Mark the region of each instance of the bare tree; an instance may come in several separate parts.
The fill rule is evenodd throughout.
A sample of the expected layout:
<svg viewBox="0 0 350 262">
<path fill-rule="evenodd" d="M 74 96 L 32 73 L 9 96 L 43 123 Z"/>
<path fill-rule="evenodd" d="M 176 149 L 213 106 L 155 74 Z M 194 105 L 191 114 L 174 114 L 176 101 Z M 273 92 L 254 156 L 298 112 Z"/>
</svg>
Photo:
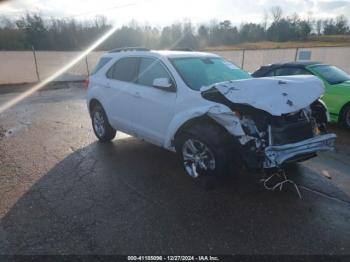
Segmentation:
<svg viewBox="0 0 350 262">
<path fill-rule="evenodd" d="M 163 27 L 158 28 L 147 25 L 141 26 L 134 20 L 120 27 L 100 46 L 98 50 L 107 50 L 118 47 L 129 46 L 145 46 L 151 48 L 168 48 L 176 42 L 175 48 L 186 47 L 196 49 L 200 44 L 202 47 L 211 46 L 232 45 L 248 41 L 253 42 L 265 40 L 276 41 L 307 40 L 313 31 L 319 35 L 339 35 L 350 34 L 348 18 L 341 15 L 335 18 L 314 20 L 310 11 L 307 18 L 299 17 L 298 12 L 288 16 L 283 16 L 283 11 L 278 5 L 263 13 L 261 24 L 251 23 L 244 23 L 238 28 L 229 20 L 218 21 L 212 20 L 197 27 L 192 25 L 191 20 L 185 20 Z M 80 50 L 85 48 L 112 26 L 104 16 L 97 16 L 93 19 L 82 21 L 71 18 L 44 18 L 37 14 L 29 14 L 18 19 L 0 14 L 0 50 L 19 50 L 30 49 L 32 45 L 39 50 Z"/>
<path fill-rule="evenodd" d="M 336 27 L 336 33 L 339 34 L 344 34 L 349 30 L 347 18 L 343 15 L 340 15 L 336 17 L 335 25 Z"/>
<path fill-rule="evenodd" d="M 103 29 L 107 27 L 108 26 L 107 19 L 105 16 L 99 15 L 95 17 L 94 20 L 94 26 L 97 28 L 103 28 Z"/>
<path fill-rule="evenodd" d="M 283 12 L 281 7 L 279 6 L 275 6 L 271 8 L 270 11 L 274 22 L 278 22 L 282 17 Z"/>
<path fill-rule="evenodd" d="M 265 10 L 263 15 L 262 26 L 265 32 L 267 30 L 267 26 L 269 18 L 269 15 L 267 11 Z"/>
<path fill-rule="evenodd" d="M 323 20 L 319 19 L 316 21 L 316 32 L 318 36 L 320 36 L 322 32 L 322 30 Z"/>
</svg>

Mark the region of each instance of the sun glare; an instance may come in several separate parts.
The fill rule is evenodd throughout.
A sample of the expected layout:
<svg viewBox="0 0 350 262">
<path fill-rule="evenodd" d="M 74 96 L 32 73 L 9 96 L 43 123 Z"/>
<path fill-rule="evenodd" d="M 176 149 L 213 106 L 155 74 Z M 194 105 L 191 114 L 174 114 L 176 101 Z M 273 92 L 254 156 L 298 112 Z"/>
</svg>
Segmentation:
<svg viewBox="0 0 350 262">
<path fill-rule="evenodd" d="M 28 90 L 22 93 L 11 100 L 2 105 L 0 105 L 0 114 L 4 112 L 6 110 L 12 107 L 27 97 L 31 95 L 45 86 L 45 85 L 54 80 L 61 75 L 67 71 L 71 68 L 97 47 L 109 37 L 117 30 L 118 26 L 116 25 L 115 25 L 101 37 L 98 39 L 90 46 L 79 55 L 63 67 L 50 76 L 39 83 L 35 85 Z"/>
</svg>

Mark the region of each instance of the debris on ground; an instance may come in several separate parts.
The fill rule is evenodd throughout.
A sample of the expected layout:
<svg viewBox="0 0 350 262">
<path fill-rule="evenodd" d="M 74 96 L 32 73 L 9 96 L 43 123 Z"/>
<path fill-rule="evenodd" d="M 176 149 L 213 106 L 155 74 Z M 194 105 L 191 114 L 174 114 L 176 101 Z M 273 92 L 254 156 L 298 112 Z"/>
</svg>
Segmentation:
<svg viewBox="0 0 350 262">
<path fill-rule="evenodd" d="M 292 180 L 288 179 L 286 175 L 284 170 L 280 170 L 275 173 L 271 174 L 269 177 L 260 180 L 263 184 L 264 188 L 268 190 L 273 191 L 278 188 L 281 192 L 284 186 L 284 185 L 288 183 L 293 185 L 300 199 L 302 199 L 302 197 L 299 189 L 296 183 Z M 274 179 L 277 179 L 275 182 Z"/>
<path fill-rule="evenodd" d="M 332 178 L 328 171 L 326 170 L 322 170 L 321 174 L 328 179 L 332 179 Z"/>
</svg>

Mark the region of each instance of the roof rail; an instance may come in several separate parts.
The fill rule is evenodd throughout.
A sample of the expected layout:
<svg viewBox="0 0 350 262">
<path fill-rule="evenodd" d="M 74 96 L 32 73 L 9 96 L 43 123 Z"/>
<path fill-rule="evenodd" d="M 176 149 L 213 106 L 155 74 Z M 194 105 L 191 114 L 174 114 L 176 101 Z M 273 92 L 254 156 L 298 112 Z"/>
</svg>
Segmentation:
<svg viewBox="0 0 350 262">
<path fill-rule="evenodd" d="M 150 49 L 142 47 L 125 47 L 121 48 L 117 48 L 110 51 L 108 52 L 111 53 L 123 52 L 128 51 L 150 51 Z"/>
</svg>

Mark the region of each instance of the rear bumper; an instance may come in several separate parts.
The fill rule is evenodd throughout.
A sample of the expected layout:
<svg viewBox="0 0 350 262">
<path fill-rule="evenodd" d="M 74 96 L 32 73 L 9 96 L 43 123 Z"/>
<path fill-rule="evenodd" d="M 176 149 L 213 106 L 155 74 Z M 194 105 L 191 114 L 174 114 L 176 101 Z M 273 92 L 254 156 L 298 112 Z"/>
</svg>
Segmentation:
<svg viewBox="0 0 350 262">
<path fill-rule="evenodd" d="M 304 156 L 311 155 L 316 153 L 320 151 L 328 151 L 334 149 L 334 143 L 336 136 L 335 134 L 324 134 L 326 135 L 321 135 L 308 139 L 298 142 L 290 144 L 275 146 L 268 146 L 265 150 L 265 155 L 264 168 L 269 168 L 278 167 L 287 162 L 295 162 L 299 160 Z"/>
</svg>

